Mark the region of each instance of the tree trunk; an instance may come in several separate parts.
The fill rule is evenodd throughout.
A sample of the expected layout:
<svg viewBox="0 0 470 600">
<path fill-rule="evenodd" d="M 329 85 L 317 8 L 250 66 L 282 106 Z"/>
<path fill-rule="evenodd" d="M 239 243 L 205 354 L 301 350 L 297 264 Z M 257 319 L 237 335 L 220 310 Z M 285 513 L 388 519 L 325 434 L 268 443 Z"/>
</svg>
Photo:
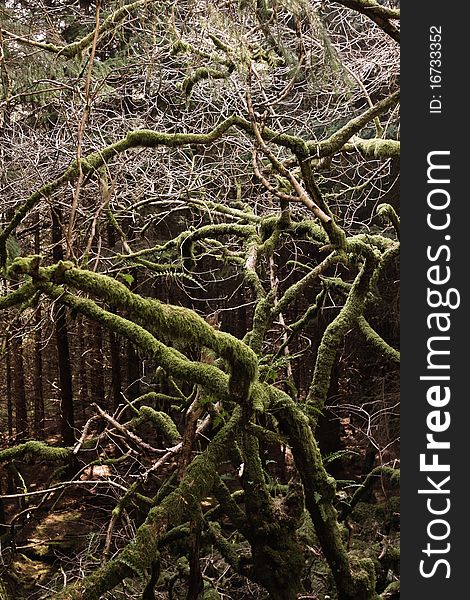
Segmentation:
<svg viewBox="0 0 470 600">
<path fill-rule="evenodd" d="M 87 417 L 86 410 L 90 403 L 89 390 L 87 376 L 87 369 L 86 354 L 87 350 L 85 342 L 85 334 L 86 330 L 84 318 L 85 317 L 81 316 L 78 318 L 77 329 L 79 360 L 78 372 L 79 390 L 79 396 L 82 418 L 85 423 Z"/>
<path fill-rule="evenodd" d="M 24 372 L 23 346 L 21 337 L 18 335 L 12 335 L 11 344 L 12 354 L 14 358 L 15 364 L 12 370 L 13 374 L 16 430 L 15 441 L 18 442 L 27 439 L 29 431 L 26 399 L 26 394 Z"/>
<path fill-rule="evenodd" d="M 55 311 L 56 325 L 56 339 L 58 355 L 58 364 L 60 391 L 60 407 L 61 429 L 63 443 L 67 446 L 73 445 L 75 441 L 74 430 L 74 416 L 73 395 L 71 366 L 66 315 L 66 310 L 64 306 L 58 306 Z"/>
<path fill-rule="evenodd" d="M 13 440 L 13 391 L 11 363 L 11 347 L 10 336 L 11 335 L 7 334 L 6 341 L 6 389 L 7 411 L 7 421 L 8 437 L 10 441 Z"/>
<path fill-rule="evenodd" d="M 140 396 L 140 362 L 139 357 L 133 345 L 130 341 L 127 344 L 127 380 L 128 384 L 127 389 L 127 393 L 129 400 L 133 400 Z"/>
<path fill-rule="evenodd" d="M 92 382 L 91 391 L 92 401 L 104 409 L 107 409 L 105 394 L 104 367 L 103 342 L 102 331 L 101 326 L 97 323 L 90 320 L 89 325 L 92 353 L 92 359 L 90 365 L 90 381 Z"/>
<path fill-rule="evenodd" d="M 34 434 L 36 439 L 44 439 L 45 412 L 43 392 L 43 372 L 42 349 L 41 320 L 41 311 L 39 306 L 36 311 L 34 337 L 34 374 L 33 378 L 34 400 Z"/>
<path fill-rule="evenodd" d="M 45 418 L 43 388 L 43 372 L 42 349 L 41 309 L 38 305 L 35 315 L 34 342 L 34 374 L 33 378 L 34 400 L 34 434 L 36 439 L 44 439 L 44 426 Z M 34 243 L 36 254 L 40 254 L 40 242 L 39 227 L 40 221 L 38 213 L 37 226 Z"/>
<path fill-rule="evenodd" d="M 141 375 L 140 370 L 140 359 L 132 342 L 128 341 L 127 344 L 127 391 L 128 399 L 131 401 L 140 396 L 140 379 Z M 138 284 L 137 277 L 137 270 L 132 270 L 133 282 L 130 289 L 134 292 Z"/>
<path fill-rule="evenodd" d="M 119 341 L 114 332 L 109 332 L 110 351 L 111 363 L 111 384 L 112 388 L 111 392 L 112 396 L 112 405 L 115 410 L 122 400 L 121 390 L 122 391 L 121 365 Z"/>
<path fill-rule="evenodd" d="M 111 402 L 114 409 L 118 407 L 122 399 L 122 384 L 121 367 L 120 344 L 120 340 L 113 331 L 109 331 L 110 356 L 111 362 Z M 116 240 L 116 233 L 113 226 L 108 222 L 106 229 L 107 235 L 108 246 L 111 250 L 115 250 Z"/>
<path fill-rule="evenodd" d="M 198 600 L 200 597 L 204 586 L 200 560 L 201 523 L 199 519 L 190 521 L 190 529 L 189 544 L 190 548 L 189 557 L 190 570 L 186 600 Z"/>
<path fill-rule="evenodd" d="M 73 398 L 72 375 L 68 334 L 66 307 L 62 305 L 56 306 L 54 310 L 56 327 L 55 333 L 58 356 L 58 367 L 60 390 L 60 419 L 61 431 L 63 443 L 67 446 L 73 445 L 75 441 L 74 430 L 74 411 Z M 61 214 L 57 207 L 52 210 L 52 226 L 53 260 L 57 262 L 64 259 L 62 243 Z"/>
</svg>

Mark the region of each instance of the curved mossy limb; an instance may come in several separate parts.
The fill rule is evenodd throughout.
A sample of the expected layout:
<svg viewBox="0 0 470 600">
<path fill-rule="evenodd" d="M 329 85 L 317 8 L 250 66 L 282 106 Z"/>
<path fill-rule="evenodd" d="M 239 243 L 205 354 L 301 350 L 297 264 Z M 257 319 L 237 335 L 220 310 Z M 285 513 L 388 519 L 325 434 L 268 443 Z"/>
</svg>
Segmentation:
<svg viewBox="0 0 470 600">
<path fill-rule="evenodd" d="M 360 558 L 352 557 L 351 560 L 351 567 L 354 583 L 351 599 L 358 600 L 379 600 L 379 597 L 376 591 L 376 572 L 373 559 L 365 557 Z"/>
<path fill-rule="evenodd" d="M 190 96 L 193 88 L 196 84 L 205 79 L 227 79 L 233 71 L 235 65 L 230 65 L 227 70 L 221 70 L 211 67 L 200 67 L 196 69 L 187 77 L 185 79 L 182 84 L 182 90 L 187 97 Z"/>
<path fill-rule="evenodd" d="M 395 261 L 398 261 L 400 257 L 400 243 L 395 243 L 394 245 L 387 249 L 382 252 L 378 266 L 375 271 L 371 283 L 371 287 L 373 286 L 377 287 L 379 285 L 383 278 L 385 282 L 387 281 L 386 276 L 387 271 Z"/>
<path fill-rule="evenodd" d="M 156 405 L 163 403 L 174 404 L 182 401 L 182 398 L 166 394 L 154 392 L 149 392 L 138 397 L 131 402 L 130 403 L 133 407 L 136 413 L 139 414 L 139 410 L 135 408 L 135 404 L 152 402 Z"/>
<path fill-rule="evenodd" d="M 94 301 L 73 295 L 60 286 L 55 286 L 51 284 L 39 284 L 40 289 L 51 297 L 72 308 L 103 325 L 108 329 L 131 341 L 148 356 L 152 358 L 170 374 L 183 381 L 191 381 L 199 384 L 211 391 L 219 398 L 226 398 L 229 394 L 229 379 L 227 375 L 212 365 L 191 361 L 178 352 L 159 341 L 147 330 L 133 322 L 99 307 Z"/>
<path fill-rule="evenodd" d="M 352 140 L 344 145 L 344 150 L 349 151 L 359 151 L 365 158 L 380 159 L 393 158 L 398 159 L 400 156 L 400 141 L 389 139 L 378 138 L 364 139 L 353 135 Z"/>
<path fill-rule="evenodd" d="M 400 41 L 400 29 L 392 22 L 400 19 L 400 10 L 391 8 L 384 6 L 376 0 L 337 0 L 338 3 L 344 6 L 355 10 L 369 18 L 394 40 L 399 43 Z"/>
<path fill-rule="evenodd" d="M 396 106 L 399 101 L 400 95 L 400 91 L 396 91 L 389 96 L 379 101 L 373 106 L 364 111 L 360 116 L 351 119 L 328 138 L 320 142 L 307 142 L 308 156 L 319 158 L 326 156 L 331 156 L 337 152 L 357 133 L 368 123 L 378 116 L 386 112 Z"/>
<path fill-rule="evenodd" d="M 194 252 L 194 246 L 195 242 L 208 238 L 216 238 L 227 235 L 234 235 L 238 237 L 251 237 L 256 236 L 256 229 L 251 225 L 227 223 L 229 224 L 217 224 L 207 225 L 190 232 L 184 232 L 171 242 L 179 246 L 185 268 L 191 270 L 196 264 Z"/>
<path fill-rule="evenodd" d="M 388 585 L 384 591 L 380 594 L 380 598 L 383 600 L 398 599 L 400 596 L 400 582 L 398 581 L 394 581 Z"/>
<path fill-rule="evenodd" d="M 223 535 L 220 524 L 216 522 L 210 522 L 208 525 L 209 534 L 216 547 L 220 552 L 225 560 L 239 575 L 246 576 L 248 563 L 247 557 L 242 555 L 242 546 L 230 541 Z"/>
<path fill-rule="evenodd" d="M 19 288 L 9 293 L 4 296 L 0 297 L 0 309 L 6 309 L 11 307 L 20 305 L 30 300 L 35 294 L 37 290 L 33 284 L 30 282 L 24 284 Z"/>
<path fill-rule="evenodd" d="M 398 240 L 400 237 L 400 220 L 394 208 L 390 204 L 386 203 L 382 203 L 377 207 L 376 212 L 377 215 L 384 219 L 388 219 L 392 224 L 396 232 Z"/>
<path fill-rule="evenodd" d="M 326 269 L 346 258 L 344 254 L 340 252 L 334 251 L 327 256 L 324 260 L 315 267 L 301 279 L 292 285 L 286 290 L 273 309 L 273 317 L 277 316 L 282 312 L 305 291 Z"/>
<path fill-rule="evenodd" d="M 274 295 L 270 293 L 258 300 L 254 312 L 252 330 L 246 334 L 244 340 L 251 349 L 258 354 L 261 354 L 264 339 L 272 321 L 272 311 L 274 304 Z"/>
<path fill-rule="evenodd" d="M 162 335 L 174 341 L 181 340 L 209 348 L 228 361 L 231 368 L 231 375 L 229 385 L 232 395 L 240 401 L 245 401 L 249 396 L 250 385 L 257 375 L 257 357 L 244 343 L 231 335 L 214 329 L 205 320 L 190 309 L 164 304 L 157 300 L 144 298 L 131 292 L 123 285 L 111 278 L 81 270 L 72 268 L 64 271 L 64 280 L 67 284 L 96 295 L 112 305 L 127 309 L 131 317 L 158 336 Z"/>
<path fill-rule="evenodd" d="M 385 466 L 377 466 L 369 472 L 364 481 L 357 489 L 348 504 L 344 505 L 341 514 L 341 520 L 343 520 L 353 511 L 356 506 L 378 480 L 379 482 L 382 476 L 388 476 L 392 484 L 398 484 L 400 479 L 400 470 Z"/>
<path fill-rule="evenodd" d="M 169 415 L 161 411 L 157 411 L 150 407 L 146 406 L 142 406 L 139 410 L 139 414 L 126 423 L 125 427 L 135 428 L 145 423 L 151 423 L 155 426 L 158 433 L 162 434 L 167 441 L 172 445 L 175 445 L 181 437 L 179 432 L 175 424 Z"/>
<path fill-rule="evenodd" d="M 357 320 L 359 328 L 365 337 L 367 341 L 373 345 L 384 357 L 396 363 L 400 363 L 400 352 L 391 346 L 372 328 L 363 315 L 360 315 Z"/>
<path fill-rule="evenodd" d="M 242 534 L 246 529 L 246 516 L 239 506 L 228 488 L 219 475 L 216 475 L 213 491 L 215 497 L 219 503 L 219 509 L 225 513 Z M 207 519 L 209 515 L 209 511 L 206 515 Z M 242 493 L 240 489 L 238 493 Z"/>
<path fill-rule="evenodd" d="M 258 370 L 258 360 L 256 354 L 247 345 L 230 334 L 218 331 L 209 325 L 205 320 L 190 309 L 164 304 L 157 300 L 142 297 L 132 292 L 123 284 L 109 277 L 76 268 L 70 263 L 60 262 L 52 267 L 44 268 L 40 267 L 31 272 L 33 263 L 30 257 L 15 260 L 12 266 L 16 271 L 35 275 L 38 288 L 81 312 L 87 311 L 88 315 L 116 332 L 129 338 L 125 331 L 131 332 L 138 345 L 146 347 L 154 357 L 160 356 L 166 364 L 159 364 L 173 372 L 178 365 L 182 367 L 183 355 L 159 342 L 155 337 L 164 337 L 173 341 L 181 340 L 212 349 L 229 363 L 231 371 L 228 383 L 230 395 L 239 403 L 249 402 L 251 383 L 256 379 Z M 73 296 L 69 293 L 63 294 L 63 288 L 46 283 L 48 281 L 65 284 L 99 297 L 114 308 L 126 309 L 129 315 L 136 323 L 128 321 L 101 309 L 94 302 Z M 209 365 L 187 361 L 189 370 L 185 379 L 191 379 L 191 372 L 198 372 L 195 382 L 202 383 L 200 376 L 205 369 L 213 372 L 216 381 L 223 375 L 219 370 Z M 148 335 L 136 333 L 137 322 L 148 330 Z M 206 372 L 205 381 L 211 380 Z"/>
<path fill-rule="evenodd" d="M 345 303 L 337 316 L 327 327 L 322 337 L 317 353 L 313 378 L 307 396 L 306 403 L 311 415 L 311 424 L 315 427 L 318 416 L 322 411 L 330 383 L 331 373 L 338 348 L 342 342 L 345 334 L 363 313 L 364 307 L 369 289 L 370 280 L 376 262 L 368 259 L 363 264 L 352 286 Z"/>
<path fill-rule="evenodd" d="M 29 463 L 37 461 L 56 462 L 61 462 L 66 463 L 73 457 L 72 448 L 63 448 L 50 446 L 40 441 L 32 440 L 0 451 L 0 462 L 8 462 L 14 460 L 18 460 Z"/>
<path fill-rule="evenodd" d="M 143 147 L 155 148 L 159 146 L 178 147 L 188 144 L 209 145 L 217 140 L 234 126 L 253 136 L 253 125 L 250 121 L 236 115 L 232 115 L 223 121 L 208 133 L 169 133 L 143 129 L 129 131 L 125 137 L 82 158 L 79 164 L 74 160 L 58 178 L 45 184 L 28 197 L 17 209 L 8 223 L 0 234 L 0 265 L 4 265 L 7 259 L 6 250 L 6 241 L 26 215 L 44 198 L 50 198 L 53 193 L 69 182 L 76 180 L 80 173 L 84 176 L 99 169 L 114 157 L 132 148 Z M 361 115 L 352 119 L 331 136 L 322 142 L 312 141 L 308 142 L 297 136 L 279 132 L 264 126 L 261 134 L 263 139 L 290 149 L 302 161 L 310 157 L 319 158 L 332 155 L 341 150 L 344 144 L 370 121 L 394 106 L 399 101 L 399 93 L 395 92 L 366 111 Z M 334 223 L 330 221 L 332 228 Z"/>
<path fill-rule="evenodd" d="M 80 54 L 92 45 L 95 34 L 95 28 L 88 34 L 74 42 L 61 46 L 51 43 L 40 42 L 33 39 L 26 38 L 6 32 L 5 33 L 10 36 L 18 42 L 49 52 L 62 56 L 69 60 Z M 134 2 L 128 3 L 112 12 L 105 18 L 99 26 L 98 33 L 101 39 L 106 33 L 112 33 L 115 29 L 117 24 L 124 20 L 128 15 L 139 8 L 149 4 L 151 0 L 135 0 Z"/>
</svg>

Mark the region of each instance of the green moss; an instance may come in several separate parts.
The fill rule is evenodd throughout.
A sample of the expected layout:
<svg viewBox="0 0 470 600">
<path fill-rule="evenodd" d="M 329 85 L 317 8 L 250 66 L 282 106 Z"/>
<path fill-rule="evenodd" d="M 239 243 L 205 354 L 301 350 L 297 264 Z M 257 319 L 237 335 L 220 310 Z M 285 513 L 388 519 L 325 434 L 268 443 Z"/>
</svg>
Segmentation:
<svg viewBox="0 0 470 600">
<path fill-rule="evenodd" d="M 171 445 L 175 445 L 181 437 L 175 424 L 169 415 L 163 412 L 154 410 L 152 407 L 144 406 L 139 409 L 139 416 L 135 417 L 125 425 L 129 427 L 137 427 L 143 423 L 150 422 L 155 426 L 158 432 L 162 434 Z"/>
<path fill-rule="evenodd" d="M 376 584 L 376 573 L 373 559 L 367 558 L 359 558 L 351 557 L 351 565 L 354 582 L 354 589 L 352 597 L 355 600 L 378 600 L 378 596 L 375 590 Z"/>
<path fill-rule="evenodd" d="M 4 296 L 0 297 L 0 309 L 4 309 L 20 305 L 30 300 L 35 295 L 36 291 L 36 287 L 31 283 L 26 283 L 16 290 Z"/>
<path fill-rule="evenodd" d="M 306 275 L 297 282 L 289 287 L 284 293 L 273 310 L 273 316 L 276 316 L 282 312 L 294 301 L 299 298 L 326 269 L 340 261 L 344 256 L 342 252 L 337 252 L 333 252 Z"/>
<path fill-rule="evenodd" d="M 8 591 L 7 586 L 2 580 L 0 577 L 0 600 L 11 600 L 11 597 Z"/>
<path fill-rule="evenodd" d="M 391 205 L 386 203 L 383 203 L 377 206 L 376 212 L 383 220 L 388 219 L 392 224 L 397 234 L 398 239 L 400 236 L 400 221 L 398 216 L 395 210 Z"/>
<path fill-rule="evenodd" d="M 386 600 L 390 597 L 399 597 L 400 591 L 400 581 L 395 581 L 391 583 L 390 583 L 382 593 L 380 597 L 384 600 Z"/>
<path fill-rule="evenodd" d="M 392 347 L 380 336 L 377 333 L 369 324 L 365 318 L 361 315 L 357 320 L 358 326 L 368 342 L 372 345 L 386 358 L 396 363 L 400 363 L 400 352 L 396 350 Z"/>
<path fill-rule="evenodd" d="M 51 462 L 67 462 L 72 456 L 72 449 L 55 447 L 50 446 L 40 441 L 31 440 L 22 444 L 0 451 L 0 462 L 8 462 L 12 460 L 18 460 L 26 462 L 42 461 Z"/>
<path fill-rule="evenodd" d="M 209 145 L 218 139 L 234 125 L 253 136 L 253 127 L 251 122 L 236 115 L 232 115 L 223 121 L 210 132 L 205 134 L 195 133 L 177 133 L 173 134 L 143 129 L 128 132 L 125 137 L 105 147 L 82 158 L 81 163 L 81 172 L 85 175 L 100 168 L 117 155 L 129 149 L 139 147 L 157 147 L 161 145 L 169 147 L 177 147 L 188 144 L 203 145 Z M 74 161 L 57 179 L 47 183 L 28 197 L 26 201 L 18 208 L 9 222 L 0 234 L 0 266 L 5 265 L 7 258 L 6 241 L 26 215 L 44 198 L 48 198 L 65 184 L 75 180 L 79 173 L 78 163 Z M 316 145 L 313 151 L 308 144 L 299 137 L 273 130 L 265 126 L 262 133 L 263 138 L 268 141 L 273 140 L 279 145 L 289 148 L 299 156 L 306 157 L 311 151 L 315 156 L 317 152 Z M 87 45 L 88 41 L 84 42 L 87 38 L 61 49 L 65 56 L 72 55 L 79 51 L 83 44 Z M 111 22 L 106 19 L 106 31 Z M 127 6 L 117 11 L 123 10 L 127 15 Z"/>
<path fill-rule="evenodd" d="M 190 380 L 203 385 L 215 392 L 220 398 L 226 395 L 225 387 L 226 375 L 211 365 L 189 361 L 182 354 L 159 341 L 156 337 L 167 338 L 173 341 L 183 341 L 201 347 L 208 347 L 228 362 L 231 372 L 228 382 L 229 393 L 235 401 L 246 405 L 250 400 L 250 387 L 257 377 L 258 369 L 257 357 L 250 347 L 231 335 L 214 329 L 205 320 L 190 309 L 165 304 L 153 299 L 147 299 L 133 293 L 123 284 L 109 277 L 75 268 L 70 263 L 60 262 L 56 265 L 46 269 L 39 267 L 37 285 L 40 290 L 95 320 L 111 330 L 131 340 L 146 353 L 154 357 L 164 369 L 183 380 Z M 45 283 L 46 280 L 53 280 L 93 294 L 108 302 L 111 306 L 126 309 L 135 322 L 130 321 L 99 307 L 95 302 L 65 292 L 62 287 Z M 28 269 L 32 262 L 22 261 L 18 268 Z"/>
<path fill-rule="evenodd" d="M 374 599 L 374 595 L 368 596 L 362 595 L 374 585 L 370 580 L 371 575 L 367 564 L 361 564 L 356 578 L 339 528 L 337 514 L 333 504 L 335 493 L 335 482 L 325 471 L 320 453 L 307 418 L 297 405 L 283 392 L 277 390 L 272 392 L 271 407 L 278 421 L 281 432 L 286 435 L 293 454 L 296 466 L 303 485 L 306 506 L 315 529 L 316 535 L 335 581 L 339 598 L 346 600 L 356 600 L 360 598 Z"/>
<path fill-rule="evenodd" d="M 388 97 L 378 102 L 372 107 L 363 112 L 361 115 L 352 119 L 327 139 L 321 142 L 310 142 L 307 144 L 309 156 L 319 158 L 326 156 L 330 156 L 341 150 L 344 145 L 369 122 L 392 107 L 396 105 L 399 100 L 400 94 L 398 90 Z"/>
<path fill-rule="evenodd" d="M 231 369 L 231 377 L 229 383 L 230 391 L 238 401 L 246 401 L 249 396 L 249 387 L 257 375 L 257 357 L 247 345 L 229 334 L 215 330 L 205 320 L 190 309 L 164 304 L 156 300 L 144 298 L 132 293 L 122 284 L 108 277 L 76 269 L 69 269 L 64 272 L 65 283 L 97 295 L 114 306 L 127 309 L 131 317 L 158 337 L 166 337 L 174 341 L 182 341 L 200 346 L 208 347 L 228 361 Z"/>
<path fill-rule="evenodd" d="M 311 412 L 312 423 L 316 422 L 318 415 L 323 409 L 325 399 L 329 388 L 331 373 L 337 351 L 347 330 L 352 326 L 363 312 L 371 274 L 367 261 L 362 267 L 353 284 L 343 307 L 337 317 L 329 324 L 324 333 L 318 350 L 312 382 L 307 397 L 307 405 Z"/>
<path fill-rule="evenodd" d="M 371 139 L 363 139 L 355 136 L 350 144 L 348 144 L 348 150 L 357 150 L 364 156 L 368 158 L 382 159 L 387 158 L 400 158 L 400 141 L 388 139 L 375 138 Z"/>
<path fill-rule="evenodd" d="M 368 540 L 372 539 L 376 536 L 377 526 L 383 527 L 394 530 L 399 529 L 400 517 L 400 500 L 399 496 L 391 496 L 386 502 L 378 504 L 372 504 L 365 502 L 358 502 L 355 506 L 351 516 L 361 527 L 363 531 L 362 538 Z"/>
<path fill-rule="evenodd" d="M 241 546 L 238 544 L 225 538 L 222 533 L 220 524 L 216 522 L 212 523 L 208 523 L 209 533 L 216 547 L 220 552 L 226 561 L 236 572 L 240 572 Z"/>
<path fill-rule="evenodd" d="M 189 76 L 185 78 L 182 85 L 182 89 L 184 93 L 187 97 L 190 96 L 192 90 L 194 86 L 199 82 L 205 79 L 225 79 L 229 77 L 233 67 L 229 68 L 228 70 L 224 71 L 209 67 L 201 67 L 194 70 Z"/>
<path fill-rule="evenodd" d="M 246 336 L 244 340 L 256 354 L 261 354 L 263 341 L 267 331 L 271 324 L 271 318 L 273 306 L 273 294 L 269 293 L 266 297 L 262 298 L 257 302 L 254 314 L 252 330 Z"/>
<path fill-rule="evenodd" d="M 204 582 L 204 588 L 202 594 L 202 600 L 220 600 L 221 598 L 220 594 L 213 588 L 209 586 L 208 582 Z"/>
</svg>

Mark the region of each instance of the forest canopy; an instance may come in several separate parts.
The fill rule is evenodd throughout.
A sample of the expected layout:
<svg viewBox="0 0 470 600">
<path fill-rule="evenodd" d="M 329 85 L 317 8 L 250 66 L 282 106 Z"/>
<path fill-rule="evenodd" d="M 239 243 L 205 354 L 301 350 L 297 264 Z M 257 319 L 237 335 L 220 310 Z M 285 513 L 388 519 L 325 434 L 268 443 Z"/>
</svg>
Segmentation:
<svg viewBox="0 0 470 600">
<path fill-rule="evenodd" d="M 376 600 L 399 598 L 399 207 L 399 3 L 392 0 L 280 0 L 198 1 L 0 0 L 0 524 L 0 600 L 188 599 L 301 599 Z"/>
</svg>

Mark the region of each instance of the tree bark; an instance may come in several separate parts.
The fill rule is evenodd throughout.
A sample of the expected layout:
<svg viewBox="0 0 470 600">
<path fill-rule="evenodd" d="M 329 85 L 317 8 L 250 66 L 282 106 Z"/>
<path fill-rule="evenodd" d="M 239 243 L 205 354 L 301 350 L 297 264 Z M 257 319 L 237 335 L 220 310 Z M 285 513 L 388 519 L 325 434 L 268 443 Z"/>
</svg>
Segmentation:
<svg viewBox="0 0 470 600">
<path fill-rule="evenodd" d="M 41 317 L 41 311 L 39 306 L 36 311 L 35 321 L 34 342 L 34 374 L 33 378 L 34 400 L 34 434 L 36 439 L 44 440 L 45 412 L 43 390 L 43 371 L 42 348 Z"/>
<path fill-rule="evenodd" d="M 119 341 L 114 332 L 109 332 L 110 353 L 111 361 L 111 386 L 112 402 L 113 408 L 117 408 L 123 398 L 121 394 L 122 388 L 121 367 L 120 348 Z"/>
<path fill-rule="evenodd" d="M 86 354 L 87 350 L 85 342 L 85 334 L 86 330 L 84 318 L 85 317 L 81 316 L 78 318 L 77 329 L 79 360 L 78 372 L 79 392 L 79 400 L 83 422 L 85 422 L 87 417 L 87 408 L 91 402 L 89 394 L 89 389 L 87 377 L 87 371 Z"/>
<path fill-rule="evenodd" d="M 132 342 L 127 342 L 127 379 L 128 383 L 127 390 L 128 397 L 131 401 L 137 398 L 140 394 L 140 360 Z"/>
<path fill-rule="evenodd" d="M 90 366 L 90 381 L 92 382 L 91 391 L 92 401 L 104 409 L 107 409 L 105 390 L 104 361 L 102 328 L 97 322 L 90 321 L 89 326 L 90 336 L 92 344 L 92 360 Z"/>
<path fill-rule="evenodd" d="M 140 396 L 140 360 L 138 355 L 132 342 L 128 341 L 127 344 L 127 393 L 129 400 L 133 400 Z M 132 274 L 133 278 L 133 282 L 131 286 L 131 290 L 134 291 L 137 286 L 137 271 L 133 270 Z"/>
<path fill-rule="evenodd" d="M 21 337 L 18 335 L 12 335 L 11 344 L 12 354 L 14 358 L 15 364 L 14 368 L 12 369 L 14 386 L 15 419 L 16 429 L 15 441 L 18 442 L 25 440 L 28 436 L 29 431 L 27 410 L 24 368 L 23 346 Z M 18 323 L 21 322 L 19 318 Z"/>
<path fill-rule="evenodd" d="M 34 342 L 34 374 L 33 378 L 34 400 L 34 434 L 37 439 L 44 439 L 45 410 L 44 407 L 43 382 L 42 340 L 41 308 L 38 305 L 35 315 Z M 40 219 L 38 214 L 34 243 L 36 254 L 40 254 L 40 236 L 39 231 Z"/>
<path fill-rule="evenodd" d="M 7 422 L 8 436 L 9 440 L 13 440 L 13 389 L 11 363 L 11 345 L 9 333 L 8 332 L 6 339 L 6 389 L 7 411 Z"/>
<path fill-rule="evenodd" d="M 63 443 L 67 446 L 73 445 L 75 441 L 74 428 L 74 407 L 73 398 L 72 375 L 68 334 L 66 307 L 63 305 L 59 305 L 54 308 L 55 318 L 55 334 L 58 356 L 58 370 L 60 389 L 60 420 L 61 432 Z M 63 260 L 64 256 L 62 244 L 62 239 L 61 218 L 60 209 L 54 208 L 52 211 L 52 228 L 53 258 L 55 262 Z"/>
</svg>

